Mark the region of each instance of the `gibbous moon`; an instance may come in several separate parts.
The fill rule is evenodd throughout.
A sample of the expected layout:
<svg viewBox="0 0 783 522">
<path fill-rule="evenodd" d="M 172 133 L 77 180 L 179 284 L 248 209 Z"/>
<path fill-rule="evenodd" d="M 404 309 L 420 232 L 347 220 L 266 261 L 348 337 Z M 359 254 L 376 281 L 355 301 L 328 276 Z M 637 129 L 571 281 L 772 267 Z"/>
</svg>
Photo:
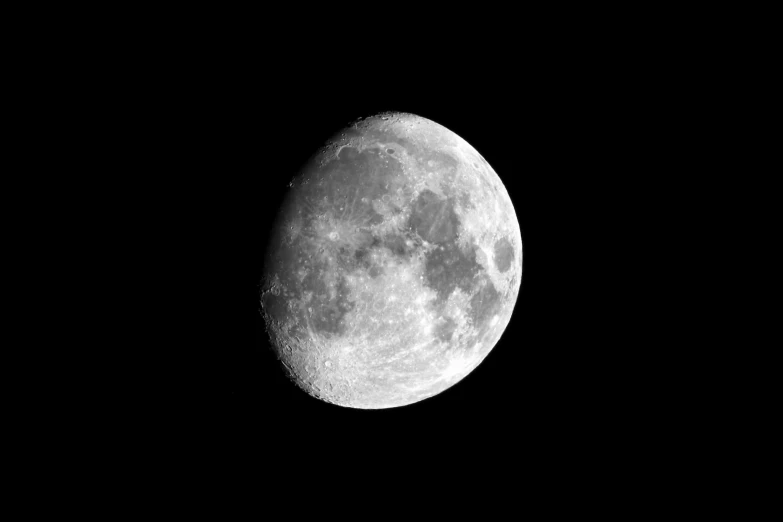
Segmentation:
<svg viewBox="0 0 783 522">
<path fill-rule="evenodd" d="M 306 392 L 322 400 L 351 408 L 378 409 L 405 406 L 436 395 L 468 375 L 498 342 L 510 320 L 519 290 L 522 270 L 522 239 L 512 202 L 500 178 L 482 156 L 462 138 L 437 123 L 412 114 L 385 113 L 356 122 L 330 139 L 293 179 L 278 213 L 265 264 L 261 298 L 262 310 L 272 346 L 291 379 Z"/>
</svg>

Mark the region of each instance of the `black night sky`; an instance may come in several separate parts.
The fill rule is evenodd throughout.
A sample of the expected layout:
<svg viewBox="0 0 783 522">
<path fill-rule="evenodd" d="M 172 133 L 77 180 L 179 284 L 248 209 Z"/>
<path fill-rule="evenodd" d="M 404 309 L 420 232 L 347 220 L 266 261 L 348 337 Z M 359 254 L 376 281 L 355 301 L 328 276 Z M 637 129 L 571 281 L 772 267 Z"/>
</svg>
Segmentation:
<svg viewBox="0 0 783 522">
<path fill-rule="evenodd" d="M 79 476 L 128 496 L 111 507 L 122 510 L 170 496 L 177 507 L 201 507 L 217 483 L 241 483 L 258 514 L 304 520 L 300 507 L 317 508 L 319 520 L 352 515 L 384 519 L 387 507 L 400 507 L 413 519 L 424 518 L 414 504 L 422 498 L 442 508 L 512 503 L 512 517 L 523 516 L 532 497 L 548 511 L 565 505 L 585 514 L 596 497 L 612 507 L 629 492 L 650 491 L 639 510 L 689 496 L 700 479 L 693 469 L 718 470 L 726 461 L 713 433 L 692 429 L 710 407 L 720 414 L 714 432 L 746 427 L 724 416 L 724 398 L 700 380 L 706 375 L 740 389 L 736 371 L 710 371 L 715 349 L 702 330 L 721 337 L 724 325 L 699 323 L 704 291 L 723 293 L 723 272 L 713 280 L 694 248 L 720 258 L 744 234 L 739 204 L 756 196 L 725 197 L 712 189 L 733 187 L 752 167 L 735 168 L 722 180 L 707 159 L 720 163 L 726 154 L 703 127 L 728 128 L 727 102 L 738 101 L 737 113 L 760 114 L 733 82 L 756 88 L 755 78 L 725 66 L 756 55 L 736 45 L 744 35 L 703 8 L 689 21 L 680 11 L 644 6 L 636 14 L 613 6 L 550 4 L 551 17 L 535 15 L 536 4 L 487 4 L 485 18 L 475 2 L 433 6 L 433 20 L 425 18 L 426 4 L 271 3 L 253 5 L 258 14 L 246 16 L 233 6 L 223 21 L 215 4 L 177 6 L 174 16 L 163 17 L 163 9 L 73 10 L 84 28 L 41 8 L 10 40 L 9 57 L 25 67 L 9 70 L 8 82 L 30 92 L 30 100 L 7 95 L 8 112 L 21 113 L 24 126 L 10 118 L 8 131 L 26 145 L 7 164 L 8 229 L 26 241 L 8 244 L 8 255 L 34 264 L 39 324 L 22 339 L 21 351 L 35 359 L 28 370 L 9 358 L 8 375 L 52 368 L 59 379 L 42 393 L 58 415 L 23 404 L 49 374 L 8 389 L 9 404 L 25 411 L 25 420 L 6 422 L 13 433 L 31 434 L 32 447 L 7 446 L 25 473 L 10 473 L 13 484 L 44 507 L 63 505 L 43 487 L 62 488 L 69 501 L 94 510 L 105 495 Z M 419 403 L 385 410 L 359 410 L 323 403 L 290 383 L 268 343 L 260 303 L 263 262 L 273 221 L 292 176 L 329 137 L 355 120 L 388 111 L 416 114 L 444 126 L 471 144 L 499 175 L 514 205 L 523 243 L 523 279 L 512 318 L 499 342 L 477 368 L 450 389 Z M 724 48 L 699 32 L 707 27 L 729 38 Z M 27 286 L 27 275 L 8 269 L 9 282 Z M 731 364 L 747 346 L 735 343 L 724 360 Z M 692 43 L 689 49 L 676 39 L 675 20 Z M 60 32 L 44 40 L 47 18 Z M 342 19 L 340 25 L 320 15 L 319 7 Z M 328 501 L 318 503 L 312 493 L 327 490 Z M 16 189 L 15 178 L 24 179 L 32 189 Z M 725 400 L 746 407 L 740 394 Z M 721 210 L 702 211 L 703 199 Z M 712 59 L 714 76 L 700 69 Z M 47 420 L 41 430 L 26 418 Z M 26 302 L 10 303 L 26 315 Z M 720 139 L 747 130 L 739 125 Z M 68 460 L 48 462 L 49 453 Z M 20 350 L 9 340 L 9 356 Z M 55 334 L 41 343 L 40 332 Z"/>
<path fill-rule="evenodd" d="M 275 447 L 331 447 L 359 454 L 375 444 L 399 444 L 439 452 L 471 445 L 502 448 L 519 458 L 542 458 L 561 448 L 603 441 L 613 429 L 634 429 L 633 413 L 645 399 L 634 384 L 647 376 L 642 360 L 651 341 L 647 331 L 636 329 L 636 312 L 628 296 L 636 291 L 635 259 L 645 254 L 629 244 L 636 230 L 627 213 L 639 188 L 628 176 L 646 176 L 644 166 L 631 161 L 639 147 L 631 122 L 651 109 L 627 103 L 632 99 L 595 80 L 603 74 L 593 67 L 553 65 L 521 60 L 518 64 L 485 62 L 480 73 L 394 75 L 321 62 L 282 65 L 266 61 L 253 65 L 217 60 L 207 69 L 195 67 L 155 94 L 153 106 L 137 100 L 127 109 L 137 118 L 154 115 L 154 128 L 138 142 L 144 151 L 140 165 L 149 191 L 139 211 L 150 220 L 152 259 L 160 284 L 152 298 L 162 335 L 152 335 L 150 351 L 160 366 L 161 391 L 154 394 L 154 417 L 182 432 L 182 442 L 238 455 L 273 452 Z M 461 382 L 436 397 L 398 409 L 366 411 L 337 407 L 310 397 L 286 379 L 268 346 L 259 307 L 259 288 L 265 244 L 277 207 L 289 178 L 330 135 L 353 120 L 383 111 L 410 112 L 438 122 L 471 143 L 496 170 L 511 196 L 522 232 L 524 257 L 523 280 L 512 320 L 500 341 L 483 363 Z"/>
</svg>

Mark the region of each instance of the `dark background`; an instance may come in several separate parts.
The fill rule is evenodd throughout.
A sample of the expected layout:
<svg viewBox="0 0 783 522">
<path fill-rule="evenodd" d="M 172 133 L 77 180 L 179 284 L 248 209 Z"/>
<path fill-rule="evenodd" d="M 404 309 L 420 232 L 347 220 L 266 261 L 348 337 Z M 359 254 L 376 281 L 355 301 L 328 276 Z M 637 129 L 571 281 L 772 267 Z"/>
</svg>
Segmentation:
<svg viewBox="0 0 783 522">
<path fill-rule="evenodd" d="M 477 445 L 517 466 L 549 459 L 594 458 L 598 449 L 633 444 L 654 429 L 652 398 L 665 384 L 648 387 L 661 350 L 656 350 L 655 329 L 642 325 L 644 302 L 655 275 L 639 261 L 651 255 L 645 234 L 651 217 L 638 210 L 647 203 L 657 166 L 650 137 L 663 102 L 648 95 L 636 73 L 575 56 L 570 63 L 516 56 L 500 62 L 475 60 L 472 67 L 443 70 L 422 58 L 418 67 L 394 71 L 372 60 L 353 67 L 350 60 L 278 63 L 261 59 L 251 66 L 223 57 L 186 65 L 163 61 L 160 76 L 129 78 L 121 114 L 128 118 L 132 139 L 122 145 L 129 168 L 127 192 L 141 194 L 130 218 L 131 232 L 145 249 L 129 253 L 139 270 L 132 279 L 148 292 L 145 321 L 152 329 L 127 356 L 146 368 L 127 393 L 150 399 L 138 407 L 148 436 L 173 434 L 173 448 L 200 448 L 213 458 L 241 462 L 276 458 L 276 447 L 296 448 L 297 458 L 317 460 L 323 451 L 370 456 L 378 446 L 409 455 L 441 456 Z M 411 112 L 446 126 L 474 146 L 498 173 L 513 200 L 523 239 L 523 278 L 513 317 L 499 343 L 469 376 L 442 394 L 413 405 L 389 410 L 365 411 L 330 405 L 308 396 L 287 380 L 269 348 L 258 302 L 265 242 L 288 180 L 329 136 L 354 120 L 383 111 Z"/>
<path fill-rule="evenodd" d="M 689 244 L 703 242 L 705 251 L 730 247 L 739 227 L 712 245 L 703 232 L 721 230 L 714 218 L 735 202 L 711 194 L 718 170 L 704 167 L 706 157 L 720 163 L 726 154 L 703 128 L 726 126 L 722 86 L 736 75 L 723 67 L 727 57 L 746 61 L 731 42 L 722 49 L 691 28 L 711 26 L 703 12 L 691 20 L 671 14 L 694 45 L 681 45 L 673 29 L 645 12 L 618 20 L 615 8 L 589 16 L 559 5 L 549 20 L 527 13 L 493 11 L 488 20 L 456 7 L 463 20 L 438 19 L 430 26 L 416 6 L 390 7 L 383 17 L 362 12 L 339 28 L 296 4 L 297 15 L 283 18 L 270 11 L 243 19 L 191 21 L 184 9 L 171 18 L 143 12 L 138 24 L 126 13 L 112 20 L 83 16 L 91 32 L 54 20 L 68 36 L 41 43 L 40 60 L 21 57 L 31 75 L 18 77 L 31 100 L 9 97 L 9 105 L 22 110 L 26 126 L 11 130 L 34 145 L 22 177 L 58 203 L 42 221 L 59 242 L 30 234 L 30 242 L 43 244 L 41 278 L 48 291 L 32 294 L 47 310 L 21 350 L 40 360 L 49 346 L 57 353 L 51 399 L 61 413 L 41 433 L 42 444 L 74 459 L 61 469 L 69 485 L 88 452 L 105 468 L 94 476 L 112 489 L 111 475 L 127 475 L 134 496 L 156 481 L 163 497 L 186 476 L 207 483 L 236 480 L 250 485 L 264 509 L 282 507 L 264 483 L 293 493 L 287 512 L 311 502 L 308 493 L 332 486 L 340 492 L 316 509 L 342 514 L 364 485 L 375 514 L 419 495 L 447 505 L 488 504 L 500 496 L 521 504 L 545 489 L 549 505 L 582 507 L 567 488 L 614 499 L 642 486 L 632 479 L 656 470 L 664 476 L 642 508 L 655 504 L 678 475 L 680 495 L 690 494 L 699 451 L 715 469 L 721 462 L 709 445 L 710 433 L 693 430 L 716 388 L 700 384 L 714 350 L 698 328 L 683 329 L 699 311 L 700 260 L 687 257 Z M 376 411 L 351 410 L 314 400 L 286 380 L 268 346 L 259 309 L 259 284 L 268 231 L 288 180 L 324 140 L 352 120 L 382 111 L 409 111 L 442 124 L 472 144 L 498 173 L 511 196 L 522 232 L 524 256 L 522 285 L 510 325 L 484 362 L 464 380 L 438 396 L 407 407 Z M 696 203 L 712 198 L 720 212 L 704 212 Z M 32 216 L 20 212 L 10 226 L 20 230 Z M 57 342 L 41 342 L 35 335 L 52 330 Z M 732 31 L 725 23 L 715 23 L 715 32 Z M 438 484 L 458 482 L 440 495 Z M 65 317 L 61 329 L 48 316 Z M 713 373 L 715 380 L 732 379 L 727 373 Z M 33 43 L 18 40 L 14 52 Z M 47 414 L 30 407 L 30 418 Z M 310 33 L 306 20 L 323 30 Z M 485 484 L 488 495 L 472 495 Z"/>
<path fill-rule="evenodd" d="M 156 12 L 100 18 L 84 14 L 85 32 L 54 15 L 55 37 L 39 41 L 34 30 L 14 42 L 13 51 L 26 71 L 14 78 L 28 97 L 9 97 L 9 107 L 20 110 L 25 123 L 10 130 L 33 147 L 20 175 L 52 211 L 38 217 L 34 205 L 8 223 L 19 231 L 35 216 L 58 240 L 29 233 L 29 244 L 42 244 L 40 278 L 47 291 L 30 292 L 46 309 L 21 351 L 54 367 L 51 389 L 41 389 L 59 413 L 40 431 L 42 455 L 52 448 L 74 460 L 61 470 L 68 485 L 85 466 L 84 455 L 95 455 L 97 480 L 117 488 L 107 477 L 126 474 L 134 496 L 157 480 L 162 497 L 185 475 L 215 481 L 238 479 L 251 485 L 265 507 L 279 502 L 257 483 L 273 482 L 296 497 L 286 510 L 309 503 L 307 492 L 334 485 L 341 491 L 318 510 L 342 513 L 360 485 L 381 497 L 372 514 L 418 493 L 442 504 L 492 503 L 506 483 L 511 501 L 530 499 L 530 484 L 547 491 L 553 505 L 583 506 L 561 491 L 570 482 L 589 496 L 594 488 L 613 502 L 620 490 L 644 489 L 631 479 L 655 470 L 664 476 L 642 508 L 657 502 L 674 480 L 681 496 L 690 494 L 698 453 L 716 470 L 724 448 L 712 452 L 713 433 L 691 429 L 711 407 L 722 414 L 724 404 L 699 377 L 731 381 L 734 374 L 709 370 L 718 342 L 705 341 L 704 331 L 720 337 L 724 325 L 698 323 L 700 279 L 718 295 L 724 273 L 712 278 L 688 252 L 693 244 L 708 253 L 731 247 L 742 227 L 733 222 L 736 201 L 715 195 L 720 164 L 725 157 L 726 101 L 738 97 L 729 87 L 738 77 L 725 60 L 747 61 L 730 25 L 711 22 L 704 11 L 690 19 L 679 13 L 637 14 L 553 6 L 553 17 L 492 9 L 490 18 L 455 8 L 462 19 L 450 21 L 441 10 L 431 25 L 418 9 L 390 7 L 383 17 L 362 11 L 341 28 L 296 4 L 294 17 L 266 11 L 258 16 L 192 20 L 195 9 L 168 17 Z M 450 390 L 417 404 L 392 410 L 364 411 L 328 406 L 288 383 L 268 347 L 259 310 L 259 283 L 268 231 L 288 179 L 323 141 L 350 121 L 381 111 L 408 111 L 439 122 L 471 143 L 499 174 L 514 203 L 523 238 L 524 273 L 514 315 L 500 342 L 477 369 Z M 730 35 L 722 48 L 693 27 Z M 459 483 L 441 496 L 436 485 L 450 478 Z M 29 418 L 49 418 L 46 411 L 26 407 Z M 20 51 L 39 45 L 39 57 L 30 60 Z M 735 166 L 726 188 L 748 168 Z M 18 394 L 34 393 L 38 383 L 32 379 Z M 53 332 L 56 342 L 40 342 L 42 331 Z M 395 487 L 375 487 L 384 478 L 392 478 Z M 717 208 L 705 211 L 697 204 L 707 199 Z M 484 483 L 490 494 L 470 497 Z M 29 471 L 48 478 L 47 472 L 28 464 Z M 8 190 L 11 203 L 25 195 Z M 29 281 L 10 270 L 11 280 Z"/>
</svg>

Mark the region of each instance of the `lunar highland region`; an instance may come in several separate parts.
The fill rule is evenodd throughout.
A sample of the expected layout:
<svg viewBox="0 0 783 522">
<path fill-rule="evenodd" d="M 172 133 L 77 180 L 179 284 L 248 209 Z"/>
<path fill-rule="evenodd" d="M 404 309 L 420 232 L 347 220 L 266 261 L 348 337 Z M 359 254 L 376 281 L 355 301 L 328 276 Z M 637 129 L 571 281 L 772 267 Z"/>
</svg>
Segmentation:
<svg viewBox="0 0 783 522">
<path fill-rule="evenodd" d="M 261 292 L 262 311 L 272 347 L 289 377 L 304 391 L 324 401 L 351 408 L 378 409 L 405 406 L 439 394 L 468 375 L 496 345 L 508 324 L 518 295 L 522 272 L 522 246 L 520 230 L 511 200 L 501 180 L 484 158 L 461 137 L 433 121 L 407 113 L 385 113 L 358 121 L 333 136 L 292 180 L 278 214 L 267 250 Z"/>
</svg>

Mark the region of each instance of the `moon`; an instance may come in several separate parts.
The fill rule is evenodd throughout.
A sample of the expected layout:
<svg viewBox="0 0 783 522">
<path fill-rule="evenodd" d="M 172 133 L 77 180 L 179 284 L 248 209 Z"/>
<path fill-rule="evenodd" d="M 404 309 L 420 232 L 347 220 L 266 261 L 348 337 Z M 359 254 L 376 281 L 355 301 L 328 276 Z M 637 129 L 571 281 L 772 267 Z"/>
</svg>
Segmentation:
<svg viewBox="0 0 783 522">
<path fill-rule="evenodd" d="M 430 120 L 408 113 L 384 113 L 357 121 L 333 136 L 293 178 L 278 212 L 267 250 L 261 287 L 261 308 L 271 345 L 289 378 L 307 393 L 323 401 L 350 408 L 381 409 L 408 405 L 435 396 L 457 383 L 477 367 L 497 343 L 509 323 L 519 291 L 522 272 L 522 237 L 512 202 L 500 178 L 485 159 L 459 135 Z"/>
</svg>

